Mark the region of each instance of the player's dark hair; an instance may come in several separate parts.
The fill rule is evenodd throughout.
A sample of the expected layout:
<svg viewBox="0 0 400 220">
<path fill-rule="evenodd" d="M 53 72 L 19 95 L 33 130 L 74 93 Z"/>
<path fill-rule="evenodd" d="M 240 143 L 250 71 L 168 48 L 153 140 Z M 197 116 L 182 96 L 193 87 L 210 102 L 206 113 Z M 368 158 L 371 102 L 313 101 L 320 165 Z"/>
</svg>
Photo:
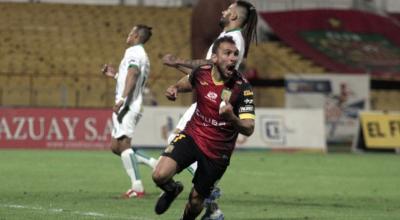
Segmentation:
<svg viewBox="0 0 400 220">
<path fill-rule="evenodd" d="M 254 40 L 257 44 L 257 28 L 258 18 L 256 8 L 250 3 L 246 1 L 242 0 L 238 0 L 236 3 L 238 7 L 241 7 L 245 9 L 247 13 L 246 14 L 244 20 L 242 24 L 242 32 L 244 37 L 245 43 L 245 48 L 244 57 L 246 58 L 250 47 L 250 43 Z"/>
<path fill-rule="evenodd" d="M 225 42 L 230 43 L 235 45 L 235 42 L 231 36 L 226 36 L 219 38 L 213 43 L 212 52 L 214 54 L 216 54 L 218 49 L 220 45 L 220 44 Z"/>
<path fill-rule="evenodd" d="M 144 44 L 145 43 L 151 38 L 152 34 L 152 27 L 146 26 L 148 25 L 139 24 L 137 25 L 136 25 L 138 33 L 139 33 L 140 42 Z"/>
</svg>

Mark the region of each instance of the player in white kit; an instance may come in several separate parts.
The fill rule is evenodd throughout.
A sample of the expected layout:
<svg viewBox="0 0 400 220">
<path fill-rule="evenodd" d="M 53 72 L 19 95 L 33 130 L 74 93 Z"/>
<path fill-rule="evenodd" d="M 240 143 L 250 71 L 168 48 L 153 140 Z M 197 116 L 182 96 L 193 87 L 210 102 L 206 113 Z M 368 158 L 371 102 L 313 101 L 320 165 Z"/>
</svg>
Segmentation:
<svg viewBox="0 0 400 220">
<path fill-rule="evenodd" d="M 127 37 L 126 43 L 130 46 L 126 50 L 124 56 L 119 65 L 118 74 L 111 65 L 106 64 L 102 71 L 105 75 L 114 77 L 116 79 L 115 102 L 112 116 L 113 124 L 111 148 L 113 153 L 120 156 L 124 167 L 132 183 L 131 188 L 122 196 L 126 198 L 137 197 L 143 197 L 145 194 L 138 167 L 139 162 L 154 168 L 158 160 L 149 157 L 135 149 L 131 147 L 131 143 L 135 130 L 135 128 L 142 115 L 142 110 L 143 92 L 145 88 L 146 82 L 149 76 L 150 64 L 147 54 L 143 46 L 150 38 L 152 34 L 151 27 L 144 25 L 135 25 Z"/>
</svg>

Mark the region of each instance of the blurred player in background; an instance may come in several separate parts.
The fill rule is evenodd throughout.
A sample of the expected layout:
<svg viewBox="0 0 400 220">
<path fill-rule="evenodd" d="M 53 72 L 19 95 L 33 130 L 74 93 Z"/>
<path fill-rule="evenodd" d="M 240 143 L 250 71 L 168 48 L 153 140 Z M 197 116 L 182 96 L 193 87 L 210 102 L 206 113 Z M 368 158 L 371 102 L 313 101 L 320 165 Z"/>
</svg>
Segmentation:
<svg viewBox="0 0 400 220">
<path fill-rule="evenodd" d="M 221 16 L 221 12 L 227 9 L 235 0 L 198 0 L 194 6 L 192 11 L 191 20 L 191 53 L 192 59 L 204 59 L 205 56 L 210 46 L 215 40 L 218 36 L 221 31 L 221 26 L 216 25 L 216 21 L 220 20 Z"/>
<path fill-rule="evenodd" d="M 113 122 L 112 139 L 111 147 L 113 153 L 120 156 L 124 167 L 132 183 L 131 188 L 122 196 L 126 198 L 137 197 L 142 197 L 145 193 L 138 167 L 138 163 L 143 163 L 154 168 L 158 160 L 149 157 L 130 146 L 134 134 L 135 128 L 142 115 L 142 108 L 143 94 L 145 87 L 146 81 L 149 75 L 150 63 L 146 52 L 143 46 L 152 36 L 151 28 L 145 25 L 136 25 L 130 32 L 126 40 L 129 48 L 127 48 L 119 66 L 118 74 L 110 64 L 105 64 L 102 72 L 107 76 L 116 78 L 116 90 L 115 103 L 113 107 L 113 113 L 112 118 Z"/>
<path fill-rule="evenodd" d="M 234 149 L 236 140 L 239 133 L 249 136 L 254 132 L 255 118 L 253 99 L 253 93 L 250 85 L 235 68 L 238 61 L 239 52 L 232 37 L 226 36 L 216 40 L 213 45 L 211 59 L 212 65 L 206 64 L 195 69 L 188 77 L 184 77 L 174 85 L 168 88 L 166 95 L 170 100 L 175 100 L 178 92 L 189 92 L 193 89 L 198 103 L 194 114 L 183 131 L 177 135 L 163 153 L 153 173 L 153 181 L 164 191 L 156 203 L 155 212 L 162 215 L 183 189 L 183 184 L 173 181 L 173 176 L 180 172 L 194 162 L 198 162 L 198 167 L 192 180 L 193 185 L 183 215 L 182 220 L 194 220 L 202 211 L 205 198 L 209 197 L 214 186 L 221 178 L 229 165 L 231 155 Z"/>
<path fill-rule="evenodd" d="M 231 36 L 235 42 L 236 46 L 239 50 L 238 61 L 235 66 L 235 69 L 238 70 L 240 65 L 247 56 L 251 41 L 255 39 L 256 41 L 257 16 L 257 12 L 254 6 L 249 2 L 238 0 L 230 5 L 227 9 L 223 11 L 219 22 L 224 31 L 220 33 L 217 39 L 226 36 Z M 208 63 L 211 57 L 213 44 L 208 49 L 206 60 L 185 60 L 177 58 L 170 54 L 164 55 L 163 60 L 164 64 L 178 69 L 187 74 L 189 74 L 196 66 Z M 209 199 L 206 202 L 207 211 L 203 217 L 204 220 L 211 219 L 222 219 L 223 215 L 215 201 L 220 195 L 220 191 L 217 187 Z M 184 114 L 178 123 L 174 132 L 168 137 L 168 144 L 172 141 L 176 134 L 178 134 L 185 128 L 186 124 L 193 114 L 196 107 L 196 101 L 190 107 Z M 196 162 L 190 166 L 189 171 L 193 174 L 197 167 Z"/>
</svg>

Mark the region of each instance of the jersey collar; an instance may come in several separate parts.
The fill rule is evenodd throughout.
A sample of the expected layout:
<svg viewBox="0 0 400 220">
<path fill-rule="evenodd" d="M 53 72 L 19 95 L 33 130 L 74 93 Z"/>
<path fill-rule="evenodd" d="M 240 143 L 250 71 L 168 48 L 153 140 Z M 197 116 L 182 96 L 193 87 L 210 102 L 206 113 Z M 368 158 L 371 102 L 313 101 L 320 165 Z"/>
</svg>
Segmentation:
<svg viewBox="0 0 400 220">
<path fill-rule="evenodd" d="M 218 74 L 217 71 L 216 66 L 213 66 L 211 72 L 211 76 L 212 80 L 215 85 L 223 85 L 224 83 L 224 81 L 220 79 L 218 79 L 220 80 L 216 79 L 215 75 Z"/>
<path fill-rule="evenodd" d="M 225 31 L 225 33 L 227 33 L 237 31 L 242 31 L 242 29 L 240 28 L 236 28 L 229 30 Z"/>
</svg>

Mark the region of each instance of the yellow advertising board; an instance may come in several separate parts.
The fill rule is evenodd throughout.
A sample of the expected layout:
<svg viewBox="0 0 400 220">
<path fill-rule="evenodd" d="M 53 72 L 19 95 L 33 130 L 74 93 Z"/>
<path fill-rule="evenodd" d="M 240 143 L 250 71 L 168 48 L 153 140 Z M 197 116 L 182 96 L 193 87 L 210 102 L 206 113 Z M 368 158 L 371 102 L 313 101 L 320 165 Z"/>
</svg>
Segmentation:
<svg viewBox="0 0 400 220">
<path fill-rule="evenodd" d="M 360 112 L 361 125 L 366 147 L 369 148 L 400 148 L 400 113 L 393 114 L 395 113 L 371 112 Z"/>
</svg>

